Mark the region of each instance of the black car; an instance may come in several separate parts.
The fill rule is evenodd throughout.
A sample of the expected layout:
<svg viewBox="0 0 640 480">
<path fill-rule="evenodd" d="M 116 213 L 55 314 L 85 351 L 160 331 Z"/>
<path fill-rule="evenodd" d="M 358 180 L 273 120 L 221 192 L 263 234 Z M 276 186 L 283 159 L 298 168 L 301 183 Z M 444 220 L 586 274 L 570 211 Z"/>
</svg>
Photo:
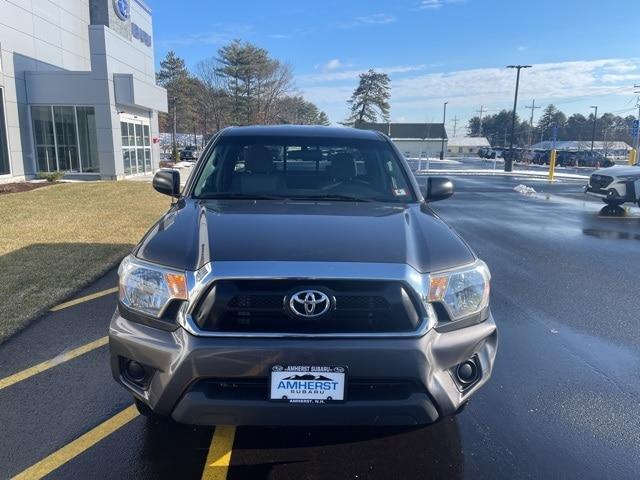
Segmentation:
<svg viewBox="0 0 640 480">
<path fill-rule="evenodd" d="M 174 202 L 119 267 L 119 301 L 109 329 L 112 375 L 132 395 L 141 413 L 192 424 L 315 425 L 374 425 L 425 424 L 458 412 L 491 375 L 497 348 L 497 330 L 489 307 L 490 271 L 458 234 L 431 210 L 430 203 L 453 195 L 453 182 L 443 177 L 431 177 L 420 187 L 392 140 L 379 132 L 342 128 L 290 126 L 228 128 L 219 133 L 204 151 L 182 191 L 177 170 L 158 171 L 153 182 L 154 189 L 173 198 Z"/>
<path fill-rule="evenodd" d="M 180 160 L 183 161 L 193 161 L 197 159 L 197 150 L 195 146 L 185 146 L 180 152 Z"/>
</svg>

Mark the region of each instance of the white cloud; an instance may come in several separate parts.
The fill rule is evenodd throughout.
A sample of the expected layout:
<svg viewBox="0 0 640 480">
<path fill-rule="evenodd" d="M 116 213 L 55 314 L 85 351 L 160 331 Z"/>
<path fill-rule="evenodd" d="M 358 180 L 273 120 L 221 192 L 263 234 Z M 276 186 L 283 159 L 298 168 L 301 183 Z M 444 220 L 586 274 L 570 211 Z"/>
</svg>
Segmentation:
<svg viewBox="0 0 640 480">
<path fill-rule="evenodd" d="M 296 77 L 297 83 L 308 84 L 313 84 L 331 82 L 350 80 L 354 80 L 358 78 L 360 74 L 368 70 L 369 69 L 355 69 L 336 72 L 329 71 L 328 64 L 323 65 L 325 73 L 300 75 Z M 372 67 L 375 71 L 390 74 L 398 74 L 423 70 L 427 68 L 427 65 L 423 64 L 419 64 L 417 65 L 403 65 L 384 67 Z"/>
<path fill-rule="evenodd" d="M 162 39 L 157 43 L 166 48 L 172 48 L 176 46 L 201 45 L 221 45 L 229 42 L 236 38 L 241 38 L 246 36 L 251 33 L 254 29 L 253 25 L 239 24 L 228 24 L 226 25 L 216 24 L 212 31 L 191 33 L 172 38 Z"/>
<path fill-rule="evenodd" d="M 526 46 L 522 45 L 517 47 L 517 51 L 521 52 L 526 50 L 529 48 Z"/>
<path fill-rule="evenodd" d="M 376 69 L 389 73 L 392 79 L 391 107 L 393 116 L 403 116 L 416 119 L 424 119 L 425 112 L 441 107 L 442 101 L 448 101 L 451 108 L 472 111 L 480 105 L 494 109 L 511 108 L 515 79 L 515 71 L 502 67 L 486 68 L 434 73 L 424 73 L 425 65 L 408 65 Z M 632 95 L 632 83 L 640 78 L 640 58 L 626 59 L 608 59 L 534 64 L 532 68 L 521 71 L 520 96 L 523 102 L 535 98 L 537 102 L 554 102 L 563 103 L 595 97 L 606 97 L 603 102 Z M 361 70 L 297 76 L 296 81 L 306 97 L 334 117 L 339 119 L 346 115 L 346 102 L 357 83 L 357 77 Z"/>
<path fill-rule="evenodd" d="M 340 25 L 343 28 L 348 28 L 364 26 L 371 26 L 384 25 L 394 23 L 397 19 L 394 15 L 383 13 L 378 13 L 369 15 L 356 17 L 352 21 L 344 23 Z"/>
<path fill-rule="evenodd" d="M 337 59 L 332 59 L 327 62 L 323 67 L 324 70 L 328 71 L 335 70 L 341 67 L 343 65 L 342 64 L 339 59 L 335 58 Z"/>
<path fill-rule="evenodd" d="M 273 39 L 286 39 L 290 38 L 290 35 L 282 34 L 270 34 L 269 37 Z"/>
<path fill-rule="evenodd" d="M 442 8 L 445 4 L 465 3 L 467 0 L 422 0 L 420 3 L 418 8 L 425 10 L 436 10 Z"/>
</svg>

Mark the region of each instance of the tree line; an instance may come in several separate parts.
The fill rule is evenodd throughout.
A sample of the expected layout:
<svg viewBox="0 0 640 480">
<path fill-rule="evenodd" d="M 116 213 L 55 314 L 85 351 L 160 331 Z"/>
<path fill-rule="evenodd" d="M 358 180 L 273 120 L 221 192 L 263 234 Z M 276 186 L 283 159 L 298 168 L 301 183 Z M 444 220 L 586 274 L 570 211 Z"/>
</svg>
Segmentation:
<svg viewBox="0 0 640 480">
<path fill-rule="evenodd" d="M 514 132 L 514 144 L 521 147 L 527 146 L 538 142 L 553 140 L 553 132 L 556 131 L 556 141 L 576 141 L 591 142 L 594 130 L 594 113 L 587 115 L 575 113 L 568 116 L 551 103 L 544 109 L 540 118 L 532 126 L 529 121 L 521 119 L 517 114 Z M 469 121 L 467 127 L 470 136 L 485 136 L 493 146 L 503 146 L 508 145 L 511 133 L 512 111 L 503 110 L 495 114 L 483 116 L 481 122 L 478 116 L 472 117 Z M 609 113 L 605 113 L 595 118 L 595 141 L 611 142 L 616 141 L 623 141 L 630 145 L 634 143 L 631 130 L 635 116 L 629 115 L 624 117 Z"/>
<path fill-rule="evenodd" d="M 192 72 L 188 70 L 184 60 L 170 50 L 162 61 L 157 76 L 157 83 L 167 90 L 168 104 L 168 114 L 159 114 L 160 130 L 173 133 L 173 155 L 177 156 L 175 135 L 178 131 L 202 136 L 204 143 L 212 134 L 229 125 L 279 124 L 283 123 L 329 125 L 329 118 L 316 106 L 295 92 L 291 67 L 271 57 L 267 51 L 249 42 L 235 40 L 219 49 L 216 56 L 199 61 Z"/>
</svg>

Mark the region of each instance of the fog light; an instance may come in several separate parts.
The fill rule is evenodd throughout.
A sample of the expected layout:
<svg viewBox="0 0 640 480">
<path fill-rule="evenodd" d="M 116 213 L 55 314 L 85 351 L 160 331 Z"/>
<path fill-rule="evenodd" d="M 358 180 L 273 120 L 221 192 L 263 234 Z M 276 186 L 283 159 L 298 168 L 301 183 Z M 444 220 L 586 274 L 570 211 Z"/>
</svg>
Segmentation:
<svg viewBox="0 0 640 480">
<path fill-rule="evenodd" d="M 128 379 L 136 383 L 142 383 L 145 379 L 147 373 L 143 365 L 137 362 L 132 360 L 125 361 L 125 373 Z"/>
<path fill-rule="evenodd" d="M 457 366 L 456 372 L 456 376 L 459 382 L 464 386 L 470 385 L 475 382 L 478 378 L 479 374 L 479 370 L 477 365 L 474 359 L 470 359 Z"/>
</svg>

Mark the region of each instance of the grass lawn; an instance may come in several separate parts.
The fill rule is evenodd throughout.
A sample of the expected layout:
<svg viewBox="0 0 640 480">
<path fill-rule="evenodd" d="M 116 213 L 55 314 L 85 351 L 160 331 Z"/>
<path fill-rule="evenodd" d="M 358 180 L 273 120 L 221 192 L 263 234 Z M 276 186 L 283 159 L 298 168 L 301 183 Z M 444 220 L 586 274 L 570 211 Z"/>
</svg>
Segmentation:
<svg viewBox="0 0 640 480">
<path fill-rule="evenodd" d="M 103 274 L 119 262 L 131 249 L 148 229 L 170 205 L 170 199 L 154 191 L 148 182 L 97 182 L 65 183 L 25 192 L 0 195 L 0 343 L 33 319 Z"/>
</svg>

